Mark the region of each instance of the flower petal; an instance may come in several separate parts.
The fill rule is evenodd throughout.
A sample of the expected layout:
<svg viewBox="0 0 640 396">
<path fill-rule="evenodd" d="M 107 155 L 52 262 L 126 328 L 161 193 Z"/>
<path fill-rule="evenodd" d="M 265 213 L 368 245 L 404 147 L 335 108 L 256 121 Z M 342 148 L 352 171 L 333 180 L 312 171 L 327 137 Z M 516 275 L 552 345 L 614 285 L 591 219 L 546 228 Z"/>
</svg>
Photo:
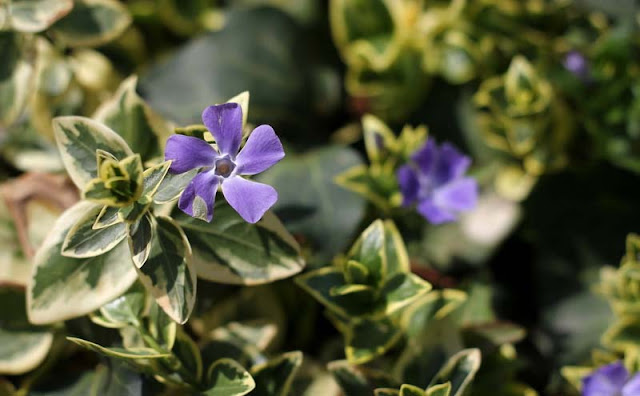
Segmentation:
<svg viewBox="0 0 640 396">
<path fill-rule="evenodd" d="M 424 145 L 417 151 L 412 155 L 412 159 L 418 166 L 420 173 L 425 174 L 425 175 L 430 173 L 437 159 L 438 153 L 438 149 L 436 143 L 434 139 L 428 139 L 425 145 Z"/>
<path fill-rule="evenodd" d="M 244 220 L 250 223 L 255 223 L 260 220 L 266 211 L 277 201 L 278 195 L 275 189 L 268 185 L 248 180 L 238 176 L 225 179 L 222 184 L 222 191 L 226 199 L 229 203 L 240 215 Z"/>
<path fill-rule="evenodd" d="M 216 150 L 203 140 L 195 137 L 180 135 L 173 135 L 168 138 L 165 150 L 165 160 L 172 160 L 170 171 L 173 173 L 183 173 L 195 168 L 214 165 L 213 164 L 217 156 Z"/>
<path fill-rule="evenodd" d="M 214 202 L 220 179 L 212 170 L 208 172 L 203 172 L 195 176 L 183 192 L 180 198 L 178 205 L 181 210 L 191 216 L 197 218 L 210 222 L 212 219 Z"/>
<path fill-rule="evenodd" d="M 640 395 L 640 374 L 637 374 L 627 382 L 624 386 L 622 392 L 622 396 L 633 396 Z"/>
<path fill-rule="evenodd" d="M 236 159 L 236 163 L 238 167 L 238 173 L 244 175 L 253 175 L 264 171 L 282 159 L 285 155 L 283 147 L 279 139 L 276 135 L 272 127 L 268 125 L 261 125 L 254 129 Z"/>
<path fill-rule="evenodd" d="M 467 211 L 472 209 L 477 205 L 478 189 L 476 181 L 471 178 L 460 178 L 435 190 L 433 197 L 433 200 L 436 205 L 455 211 Z"/>
<path fill-rule="evenodd" d="M 619 394 L 628 378 L 628 373 L 622 362 L 616 362 L 602 367 L 594 372 L 594 373 L 583 379 L 583 396 L 605 396 Z"/>
<path fill-rule="evenodd" d="M 457 219 L 456 215 L 446 209 L 437 206 L 432 199 L 425 199 L 419 203 L 417 209 L 420 214 L 427 219 L 430 223 L 435 224 L 440 224 L 453 221 Z"/>
<path fill-rule="evenodd" d="M 432 175 L 435 185 L 446 183 L 463 175 L 471 164 L 471 159 L 464 155 L 449 143 L 443 143 L 440 148 L 436 161 L 432 170 Z"/>
<path fill-rule="evenodd" d="M 408 206 L 412 204 L 417 200 L 419 189 L 419 182 L 416 174 L 414 170 L 408 165 L 404 165 L 398 169 L 396 174 L 400 189 L 402 193 L 403 199 L 403 206 Z"/>
<path fill-rule="evenodd" d="M 242 129 L 243 125 L 242 118 L 242 108 L 236 103 L 227 103 L 219 105 L 210 106 L 205 109 L 202 114 L 203 122 L 208 129 L 212 134 L 218 147 L 220 154 L 227 154 L 234 157 L 238 152 L 242 138 Z"/>
</svg>

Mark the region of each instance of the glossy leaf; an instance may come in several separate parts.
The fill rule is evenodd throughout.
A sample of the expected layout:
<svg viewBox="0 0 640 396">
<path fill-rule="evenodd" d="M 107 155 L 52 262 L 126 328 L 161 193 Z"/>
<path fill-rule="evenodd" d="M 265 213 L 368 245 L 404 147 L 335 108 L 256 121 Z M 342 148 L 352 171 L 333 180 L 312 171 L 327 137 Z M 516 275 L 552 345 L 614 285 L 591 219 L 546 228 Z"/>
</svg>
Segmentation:
<svg viewBox="0 0 640 396">
<path fill-rule="evenodd" d="M 418 387 L 411 385 L 407 384 L 403 384 L 400 389 L 399 396 L 426 396 L 426 395 L 425 391 Z"/>
<path fill-rule="evenodd" d="M 218 200 L 214 208 L 214 219 L 210 224 L 181 213 L 175 214 L 175 218 L 182 227 L 193 249 L 195 266 L 199 277 L 216 282 L 225 283 L 254 285 L 270 282 L 291 276 L 301 271 L 304 265 L 297 242 L 287 231 L 277 218 L 269 212 L 256 224 L 247 223 L 226 202 Z"/>
<path fill-rule="evenodd" d="M 349 362 L 353 364 L 360 364 L 365 363 L 383 354 L 399 341 L 402 334 L 396 326 L 389 319 L 384 319 L 375 321 L 368 319 L 364 319 L 351 325 L 345 335 L 345 353 Z"/>
<path fill-rule="evenodd" d="M 255 382 L 249 373 L 241 366 L 236 362 L 230 359 L 220 359 L 210 366 L 207 374 L 209 381 L 209 389 L 202 393 L 207 396 L 242 396 L 252 391 L 255 387 Z"/>
<path fill-rule="evenodd" d="M 126 293 L 101 307 L 100 312 L 105 319 L 114 324 L 139 326 L 141 317 L 146 305 L 146 296 L 144 288 L 138 283 L 135 283 Z"/>
<path fill-rule="evenodd" d="M 389 316 L 406 307 L 411 304 L 431 290 L 431 285 L 415 274 L 409 273 L 399 273 L 386 281 L 380 291 L 380 300 L 384 308 L 385 314 Z"/>
<path fill-rule="evenodd" d="M 70 229 L 65 237 L 62 247 L 62 255 L 74 258 L 85 258 L 94 257 L 105 254 L 119 244 L 127 235 L 125 223 L 117 223 L 110 226 L 97 229 L 93 228 L 99 216 L 102 212 L 102 208 L 95 205 L 92 209 L 87 211 Z"/>
<path fill-rule="evenodd" d="M 432 386 L 427 389 L 426 391 L 426 395 L 429 396 L 449 396 L 451 393 L 451 383 L 449 382 L 445 382 L 447 383 Z"/>
<path fill-rule="evenodd" d="M 160 359 L 169 357 L 169 354 L 161 353 L 149 348 L 138 348 L 134 349 L 116 348 L 118 347 L 110 348 L 104 347 L 92 342 L 74 337 L 67 337 L 67 340 L 92 351 L 109 357 L 126 360 L 131 359 L 133 360 L 138 359 Z"/>
<path fill-rule="evenodd" d="M 158 187 L 153 198 L 154 202 L 160 204 L 167 203 L 178 199 L 180 195 L 190 182 L 194 178 L 198 171 L 199 170 L 195 169 L 184 173 L 178 174 L 167 173 L 166 175 Z"/>
<path fill-rule="evenodd" d="M 124 293 L 135 281 L 136 275 L 126 243 L 122 242 L 106 254 L 94 257 L 81 259 L 65 257 L 60 254 L 64 237 L 72 226 L 89 211 L 95 210 L 96 206 L 86 202 L 80 202 L 64 212 L 56 222 L 35 255 L 33 275 L 28 286 L 27 299 L 29 318 L 32 323 L 40 324 L 56 322 L 88 314 Z"/>
<path fill-rule="evenodd" d="M 182 229 L 170 219 L 165 217 L 158 217 L 155 226 L 155 233 L 151 243 L 151 249 L 147 260 L 141 267 L 137 268 L 140 279 L 143 284 L 156 300 L 158 304 L 172 319 L 179 323 L 185 323 L 191 313 L 195 302 L 196 284 L 196 273 L 193 267 L 191 247 Z"/>
<path fill-rule="evenodd" d="M 54 133 L 63 162 L 70 177 L 79 188 L 83 189 L 85 185 L 98 176 L 97 169 L 96 150 L 103 150 L 121 160 L 134 154 L 121 137 L 109 128 L 95 121 L 83 117 L 67 116 L 55 118 L 53 122 Z"/>
<path fill-rule="evenodd" d="M 128 242 L 131 253 L 132 259 L 135 264 L 138 268 L 142 267 L 149 257 L 152 247 L 152 242 L 154 239 L 156 231 L 156 222 L 152 219 L 151 214 L 148 213 L 143 216 L 135 223 L 127 226 L 128 234 Z"/>
</svg>

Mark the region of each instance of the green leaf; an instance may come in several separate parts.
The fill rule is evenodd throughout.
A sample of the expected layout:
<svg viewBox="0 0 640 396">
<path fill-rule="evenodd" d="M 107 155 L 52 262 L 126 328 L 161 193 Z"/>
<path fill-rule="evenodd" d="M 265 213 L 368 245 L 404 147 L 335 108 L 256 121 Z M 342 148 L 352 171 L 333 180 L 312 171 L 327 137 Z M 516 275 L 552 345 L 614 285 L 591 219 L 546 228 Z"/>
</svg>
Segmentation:
<svg viewBox="0 0 640 396">
<path fill-rule="evenodd" d="M 164 147 L 164 143 L 171 133 L 168 123 L 152 110 L 140 96 L 136 93 L 137 77 L 133 75 L 122 83 L 112 99 L 102 104 L 95 114 L 93 118 L 103 123 L 121 135 L 135 153 L 139 153 L 143 160 L 147 160 L 159 153 L 159 143 Z"/>
<path fill-rule="evenodd" d="M 29 48 L 22 35 L 11 32 L 0 32 L 0 53 L 2 54 L 3 60 L 0 66 L 0 127 L 6 127 L 12 124 L 20 117 L 30 95 L 31 91 L 31 83 L 34 72 L 34 68 L 28 57 Z"/>
<path fill-rule="evenodd" d="M 291 276 L 301 271 L 305 264 L 297 243 L 275 216 L 268 211 L 257 224 L 246 223 L 224 200 L 218 200 L 214 208 L 214 221 L 208 223 L 177 212 L 174 216 L 185 232 L 194 252 L 194 262 L 199 277 L 216 282 L 253 285 L 271 282 Z"/>
<path fill-rule="evenodd" d="M 342 272 L 338 268 L 332 267 L 325 267 L 317 270 L 308 272 L 295 278 L 295 282 L 330 310 L 347 317 L 357 317 L 371 312 L 373 306 L 370 304 L 366 304 L 360 299 L 353 296 L 337 294 L 331 291 L 348 285 Z"/>
<path fill-rule="evenodd" d="M 411 385 L 407 384 L 403 384 L 400 389 L 400 391 L 399 396 L 426 396 L 426 395 L 425 391 L 418 387 Z"/>
<path fill-rule="evenodd" d="M 45 327 L 37 327 L 29 324 L 26 314 L 25 299 L 24 293 L 18 289 L 8 288 L 1 288 L 0 293 L 0 304 L 3 308 L 2 319 L 0 323 L 0 374 L 19 375 L 32 370 L 42 363 L 50 350 L 53 340 L 53 332 Z"/>
<path fill-rule="evenodd" d="M 123 222 L 123 219 L 118 215 L 120 208 L 108 206 L 104 206 L 101 210 L 92 228 L 96 230 L 114 225 L 118 223 Z"/>
<path fill-rule="evenodd" d="M 73 0 L 11 0 L 9 5 L 10 9 L 10 15 L 12 28 L 17 31 L 25 33 L 33 33 L 40 32 L 46 29 L 55 22 L 69 13 L 73 6 Z"/>
<path fill-rule="evenodd" d="M 242 396 L 252 391 L 256 386 L 254 380 L 248 372 L 240 365 L 231 359 L 221 359 L 212 364 L 208 370 L 209 390 L 202 393 L 207 396 Z"/>
<path fill-rule="evenodd" d="M 171 354 L 161 353 L 149 348 L 138 348 L 134 349 L 116 348 L 107 348 L 92 342 L 74 337 L 67 337 L 68 340 L 82 347 L 108 357 L 126 360 L 133 359 L 159 359 L 168 358 Z"/>
<path fill-rule="evenodd" d="M 141 317 L 146 304 L 146 296 L 144 288 L 138 283 L 135 283 L 126 293 L 112 301 L 104 305 L 100 309 L 100 314 L 112 324 L 118 324 L 120 328 L 127 325 L 139 326 Z"/>
<path fill-rule="evenodd" d="M 143 197 L 153 197 L 156 193 L 164 180 L 171 165 L 171 161 L 166 161 L 162 163 L 154 166 L 144 171 L 144 179 L 143 186 L 144 188 L 142 194 Z"/>
<path fill-rule="evenodd" d="M 128 241 L 133 262 L 138 268 L 142 267 L 149 257 L 151 252 L 152 244 L 156 231 L 155 223 L 151 216 L 148 212 L 135 223 L 128 226 L 127 228 L 129 236 Z"/>
<path fill-rule="evenodd" d="M 261 321 L 243 322 L 231 322 L 222 327 L 218 327 L 210 333 L 212 340 L 202 348 L 203 360 L 210 362 L 217 360 L 223 357 L 230 357 L 244 365 L 251 365 L 264 362 L 265 358 L 263 352 L 273 340 L 277 332 L 277 326 L 272 323 L 266 323 Z"/>
<path fill-rule="evenodd" d="M 426 391 L 426 395 L 429 396 L 449 396 L 451 393 L 451 383 L 449 382 L 445 382 L 447 383 L 432 386 L 427 389 Z"/>
<path fill-rule="evenodd" d="M 380 301 L 383 305 L 386 315 L 389 316 L 406 307 L 414 302 L 422 296 L 429 292 L 432 288 L 430 284 L 415 274 L 409 273 L 399 273 L 387 280 L 380 291 Z"/>
<path fill-rule="evenodd" d="M 353 260 L 349 260 L 345 265 L 345 267 L 343 271 L 345 280 L 351 284 L 368 284 L 367 280 L 369 275 L 369 270 L 365 266 L 358 262 Z"/>
<path fill-rule="evenodd" d="M 640 339 L 640 322 L 634 317 L 624 317 L 609 327 L 602 337 L 603 344 L 612 348 L 618 351 L 624 352 L 628 348 L 634 348 L 637 346 Z"/>
<path fill-rule="evenodd" d="M 383 220 L 375 220 L 368 228 L 364 230 L 351 249 L 348 255 L 349 258 L 360 263 L 366 267 L 372 280 L 371 284 L 376 285 L 380 284 L 385 280 L 387 272 L 387 256 L 385 253 L 385 230 Z"/>
<path fill-rule="evenodd" d="M 390 277 L 398 273 L 405 273 L 410 272 L 410 265 L 409 256 L 403 239 L 392 220 L 385 220 L 384 223 L 385 239 L 385 243 L 384 247 L 385 251 L 387 265 L 386 276 Z"/>
<path fill-rule="evenodd" d="M 167 173 L 158 188 L 153 198 L 154 202 L 158 204 L 167 203 L 176 200 L 198 172 L 197 168 L 180 174 L 175 174 Z"/>
<path fill-rule="evenodd" d="M 172 220 L 166 217 L 157 217 L 155 227 L 155 233 L 151 242 L 149 257 L 142 267 L 137 268 L 140 279 L 143 284 L 156 300 L 158 304 L 172 319 L 181 324 L 186 322 L 194 306 L 196 291 L 196 273 L 193 267 L 191 247 L 182 229 Z"/>
<path fill-rule="evenodd" d="M 33 274 L 29 284 L 27 297 L 29 318 L 32 323 L 41 324 L 56 322 L 88 314 L 124 293 L 135 281 L 136 275 L 126 243 L 122 242 L 104 255 L 83 259 L 71 258 L 60 255 L 64 237 L 75 223 L 89 211 L 95 210 L 96 206 L 86 202 L 80 202 L 67 210 L 59 217 L 35 255 Z"/>
<path fill-rule="evenodd" d="M 289 393 L 296 374 L 302 364 L 303 358 L 303 354 L 299 351 L 286 353 L 263 364 L 257 365 L 251 368 L 251 373 L 256 383 L 256 387 L 252 394 L 259 396 L 287 396 Z"/>
<path fill-rule="evenodd" d="M 96 155 L 96 150 L 103 150 L 121 160 L 134 154 L 120 136 L 104 125 L 85 117 L 66 116 L 53 119 L 53 128 L 59 150 L 64 164 L 73 182 L 81 189 L 94 178 L 98 177 Z"/>
<path fill-rule="evenodd" d="M 397 342 L 399 341 L 402 334 L 396 326 L 388 319 L 377 320 L 363 319 L 350 325 L 345 335 L 345 353 L 348 361 L 353 364 L 363 364 L 385 353 Z"/>
<path fill-rule="evenodd" d="M 309 152 L 300 156 L 287 156 L 279 164 L 260 176 L 259 180 L 275 187 L 279 194 L 278 200 L 272 209 L 281 219 L 290 232 L 303 235 L 316 253 L 318 261 L 327 261 L 345 248 L 353 236 L 364 214 L 365 202 L 361 197 L 335 184 L 335 177 L 346 169 L 361 163 L 360 157 L 354 150 L 344 147 L 332 146 Z"/>
<path fill-rule="evenodd" d="M 70 13 L 53 25 L 50 30 L 56 40 L 70 47 L 84 47 L 99 46 L 105 44 L 121 35 L 129 26 L 132 20 L 125 7 L 119 2 L 115 0 L 76 0 Z"/>
<path fill-rule="evenodd" d="M 481 354 L 479 349 L 465 349 L 453 355 L 445 365 L 431 381 L 430 386 L 451 382 L 451 396 L 462 396 L 467 388 L 473 380 L 480 367 L 481 361 Z"/>
<path fill-rule="evenodd" d="M 74 258 L 87 258 L 102 255 L 108 252 L 119 244 L 127 235 L 126 225 L 123 223 L 117 223 L 107 227 L 95 229 L 93 227 L 102 212 L 102 208 L 95 205 L 92 209 L 87 211 L 69 230 L 64 240 L 62 247 L 62 255 Z"/>
</svg>

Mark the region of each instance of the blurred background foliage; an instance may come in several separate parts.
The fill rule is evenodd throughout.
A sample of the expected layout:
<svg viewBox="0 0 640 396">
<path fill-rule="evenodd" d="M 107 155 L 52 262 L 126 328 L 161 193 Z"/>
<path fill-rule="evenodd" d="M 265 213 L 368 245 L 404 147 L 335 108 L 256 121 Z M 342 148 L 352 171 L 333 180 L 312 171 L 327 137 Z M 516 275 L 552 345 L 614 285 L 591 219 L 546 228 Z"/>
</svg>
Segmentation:
<svg viewBox="0 0 640 396">
<path fill-rule="evenodd" d="M 409 270 L 434 286 L 399 318 L 388 319 L 407 334 L 387 349 L 387 354 L 362 367 L 344 362 L 341 319 L 324 314 L 317 303 L 289 280 L 250 288 L 200 281 L 195 311 L 187 330 L 214 359 L 216 342 L 241 350 L 246 367 L 257 367 L 276 352 L 302 350 L 305 357 L 292 383 L 272 385 L 283 394 L 310 395 L 371 395 L 374 388 L 399 388 L 404 383 L 427 389 L 463 366 L 475 380 L 470 395 L 566 395 L 578 392 L 573 386 L 592 367 L 621 358 L 632 368 L 640 368 L 637 237 L 630 237 L 622 266 L 610 269 L 625 253 L 625 239 L 640 223 L 638 178 L 640 171 L 640 7 L 632 0 L 67 0 L 0 0 L 0 177 L 3 183 L 0 213 L 0 302 L 11 310 L 0 319 L 0 394 L 12 394 L 16 387 L 33 386 L 32 395 L 88 394 L 87 388 L 103 389 L 103 395 L 153 394 L 160 385 L 121 366 L 66 345 L 62 333 L 112 344 L 116 336 L 83 317 L 52 326 L 36 327 L 26 321 L 23 295 L 33 253 L 59 213 L 77 199 L 77 191 L 64 179 L 51 125 L 53 116 L 82 115 L 104 120 L 99 106 L 128 91 L 141 117 L 162 116 L 174 125 L 199 124 L 202 108 L 250 90 L 249 124 L 271 123 L 285 144 L 287 158 L 259 179 L 277 188 L 280 198 L 273 211 L 300 243 L 310 270 L 346 262 L 345 252 L 376 217 L 393 218 L 408 250 Z M 455 223 L 435 227 L 398 207 L 397 186 L 384 183 L 395 176 L 377 168 L 367 144 L 367 135 L 383 129 L 399 137 L 397 157 L 406 159 L 426 135 L 454 143 L 473 158 L 472 173 L 482 188 L 478 207 Z M 156 130 L 136 130 L 128 141 L 146 162 L 158 155 L 167 135 Z M 246 348 L 258 338 L 229 340 L 239 321 L 268 320 L 252 330 L 266 340 L 248 355 Z M 4 369 L 16 352 L 29 353 L 37 364 Z M 298 355 L 287 355 L 281 362 L 297 362 Z M 294 369 L 274 365 L 290 376 Z M 459 383 L 452 395 L 466 390 Z"/>
</svg>

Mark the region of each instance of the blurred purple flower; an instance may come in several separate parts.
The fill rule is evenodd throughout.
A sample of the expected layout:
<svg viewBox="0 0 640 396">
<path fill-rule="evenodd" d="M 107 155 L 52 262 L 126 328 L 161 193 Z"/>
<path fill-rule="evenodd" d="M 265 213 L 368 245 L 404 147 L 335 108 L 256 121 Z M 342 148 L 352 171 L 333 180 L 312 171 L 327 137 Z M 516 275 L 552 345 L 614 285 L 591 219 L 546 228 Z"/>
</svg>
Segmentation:
<svg viewBox="0 0 640 396">
<path fill-rule="evenodd" d="M 585 81 L 589 79 L 590 74 L 589 65 L 587 60 L 584 55 L 579 52 L 574 50 L 569 52 L 565 57 L 563 64 L 566 69 L 580 79 Z"/>
<path fill-rule="evenodd" d="M 595 371 L 590 375 L 583 379 L 583 396 L 636 396 L 640 395 L 640 374 L 631 377 L 622 363 L 620 361 L 604 366 Z"/>
<path fill-rule="evenodd" d="M 178 205 L 181 210 L 193 217 L 208 221 L 212 221 L 215 196 L 219 185 L 226 200 L 240 215 L 247 222 L 254 223 L 261 219 L 264 214 L 277 200 L 278 195 L 275 189 L 268 185 L 248 180 L 239 176 L 257 174 L 269 168 L 283 158 L 285 154 L 281 143 L 270 125 L 261 125 L 254 129 L 240 153 L 243 123 L 241 107 L 234 102 L 206 108 L 202 115 L 203 122 L 215 139 L 217 152 L 211 145 L 199 138 L 181 135 L 173 135 L 168 139 L 165 151 L 165 159 L 173 161 L 170 168 L 171 173 L 183 173 L 192 169 L 201 168 L 201 172 L 196 175 L 180 196 Z"/>
<path fill-rule="evenodd" d="M 464 176 L 471 162 L 470 158 L 462 154 L 449 143 L 445 143 L 438 147 L 433 139 L 429 139 L 424 146 L 414 153 L 409 163 L 401 167 L 397 172 L 397 177 L 403 197 L 403 206 L 417 205 L 417 211 L 430 222 L 434 224 L 439 224 L 456 220 L 461 212 L 468 211 L 474 208 L 477 202 L 478 188 L 475 180 Z"/>
</svg>

